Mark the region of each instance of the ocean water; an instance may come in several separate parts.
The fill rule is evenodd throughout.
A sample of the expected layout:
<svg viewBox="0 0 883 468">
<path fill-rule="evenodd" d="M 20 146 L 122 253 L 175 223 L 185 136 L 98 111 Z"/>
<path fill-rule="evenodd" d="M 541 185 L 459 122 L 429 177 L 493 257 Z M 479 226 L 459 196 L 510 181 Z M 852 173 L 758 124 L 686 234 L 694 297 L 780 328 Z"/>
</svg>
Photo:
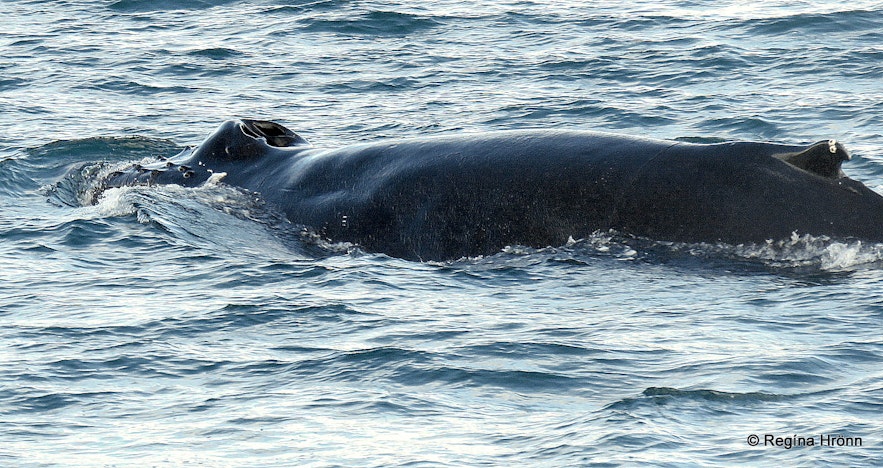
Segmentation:
<svg viewBox="0 0 883 468">
<path fill-rule="evenodd" d="M 666 138 L 758 140 L 797 144 L 836 138 L 854 153 L 844 171 L 883 193 L 883 2 L 801 2 L 614 2 L 464 1 L 4 0 L 0 5 L 0 384 L 0 466 L 825 466 L 881 466 L 883 453 L 883 246 L 807 237 L 766 245 L 671 244 L 604 233 L 541 250 L 512 245 L 493 256 L 423 264 L 360 251 L 357 246 L 310 243 L 271 209 L 220 183 L 189 190 L 173 186 L 111 190 L 93 206 L 76 196 L 89 172 L 66 178 L 69 169 L 173 155 L 186 145 L 197 144 L 226 118 L 275 119 L 318 146 L 336 146 L 388 138 L 533 127 L 601 130 Z"/>
</svg>

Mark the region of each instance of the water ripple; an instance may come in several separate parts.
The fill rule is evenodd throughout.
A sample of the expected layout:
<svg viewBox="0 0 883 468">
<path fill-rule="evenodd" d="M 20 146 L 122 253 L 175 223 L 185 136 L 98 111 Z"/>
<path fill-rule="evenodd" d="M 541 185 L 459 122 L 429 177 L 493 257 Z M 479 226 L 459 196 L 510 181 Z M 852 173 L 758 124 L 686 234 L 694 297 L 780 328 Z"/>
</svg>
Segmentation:
<svg viewBox="0 0 883 468">
<path fill-rule="evenodd" d="M 7 0 L 1 10 L 3 55 L 0 66 L 0 335 L 0 464 L 12 466 L 98 465 L 559 466 L 881 465 L 874 439 L 881 431 L 880 270 L 883 246 L 806 236 L 766 245 L 673 244 L 603 232 L 559 246 L 538 249 L 510 246 L 495 255 L 437 263 L 408 262 L 329 243 L 294 229 L 277 213 L 230 187 L 139 187 L 89 198 L 89 181 L 115 165 L 167 156 L 198 143 L 226 118 L 245 117 L 280 120 L 323 147 L 401 137 L 535 127 L 604 130 L 697 142 L 768 139 L 796 145 L 836 137 L 856 156 L 843 170 L 877 190 L 883 188 L 881 9 L 876 1 L 713 4 L 708 2 L 559 2 L 505 1 L 355 2 L 348 0 L 126 0 L 103 2 Z M 865 437 L 869 445 L 842 450 L 750 447 L 744 439 L 750 434 L 837 434 Z"/>
</svg>

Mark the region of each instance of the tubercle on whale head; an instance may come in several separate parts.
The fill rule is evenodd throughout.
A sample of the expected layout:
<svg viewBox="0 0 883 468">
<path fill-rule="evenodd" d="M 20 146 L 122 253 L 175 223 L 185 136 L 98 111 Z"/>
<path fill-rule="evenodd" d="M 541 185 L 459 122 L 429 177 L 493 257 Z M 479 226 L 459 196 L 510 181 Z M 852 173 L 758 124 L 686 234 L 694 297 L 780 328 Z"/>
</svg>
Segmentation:
<svg viewBox="0 0 883 468">
<path fill-rule="evenodd" d="M 96 191 L 97 195 L 109 188 L 128 186 L 146 186 L 175 184 L 190 187 L 198 186 L 208 180 L 213 171 L 204 166 L 194 163 L 191 157 L 194 148 L 187 148 L 177 155 L 170 158 L 160 157 L 157 161 L 149 163 L 139 163 L 133 164 L 123 169 L 112 172 L 103 177 L 99 184 L 100 190 Z"/>
</svg>

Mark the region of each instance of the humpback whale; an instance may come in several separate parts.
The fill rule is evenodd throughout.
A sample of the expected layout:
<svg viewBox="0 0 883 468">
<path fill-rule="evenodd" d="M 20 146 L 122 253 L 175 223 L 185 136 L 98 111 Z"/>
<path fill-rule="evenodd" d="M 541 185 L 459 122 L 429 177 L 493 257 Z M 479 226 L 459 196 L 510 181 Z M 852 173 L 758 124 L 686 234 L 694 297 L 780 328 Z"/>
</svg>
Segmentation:
<svg viewBox="0 0 883 468">
<path fill-rule="evenodd" d="M 202 185 L 212 174 L 225 173 L 222 182 L 258 193 L 266 203 L 285 214 L 290 222 L 310 228 L 330 241 L 355 243 L 365 250 L 413 260 L 445 260 L 496 253 L 509 244 L 536 247 L 556 246 L 606 230 L 657 240 L 688 242 L 759 243 L 790 238 L 794 234 L 883 242 L 883 198 L 863 184 L 844 175 L 840 165 L 851 156 L 841 143 L 828 139 L 806 146 L 754 142 L 694 143 L 573 130 L 518 130 L 380 141 L 328 149 L 315 148 L 302 137 L 276 122 L 244 119 L 225 122 L 201 144 L 174 157 L 147 164 L 134 164 L 103 177 L 101 188 L 159 184 Z"/>
</svg>

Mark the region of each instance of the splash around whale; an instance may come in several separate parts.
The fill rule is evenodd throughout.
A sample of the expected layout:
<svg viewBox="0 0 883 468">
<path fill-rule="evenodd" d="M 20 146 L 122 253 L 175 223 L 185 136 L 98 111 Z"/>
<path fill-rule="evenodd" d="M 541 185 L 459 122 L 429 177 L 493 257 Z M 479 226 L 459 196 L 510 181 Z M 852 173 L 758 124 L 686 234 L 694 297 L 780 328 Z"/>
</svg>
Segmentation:
<svg viewBox="0 0 883 468">
<path fill-rule="evenodd" d="M 443 260 L 497 253 L 508 245 L 540 247 L 564 245 L 570 238 L 583 238 L 603 229 L 657 240 L 691 242 L 757 243 L 790 238 L 794 233 L 883 242 L 883 197 L 842 173 L 840 164 L 851 157 L 841 144 L 829 139 L 807 147 L 753 142 L 698 144 L 584 131 L 524 130 L 382 141 L 333 149 L 318 149 L 287 128 L 274 122 L 245 119 L 225 122 L 199 146 L 151 164 L 136 164 L 103 177 L 100 188 L 158 184 L 201 185 L 214 174 L 226 173 L 222 182 L 258 193 L 266 203 L 284 213 L 290 222 L 307 227 L 333 242 L 351 242 L 366 250 L 414 260 Z"/>
</svg>

